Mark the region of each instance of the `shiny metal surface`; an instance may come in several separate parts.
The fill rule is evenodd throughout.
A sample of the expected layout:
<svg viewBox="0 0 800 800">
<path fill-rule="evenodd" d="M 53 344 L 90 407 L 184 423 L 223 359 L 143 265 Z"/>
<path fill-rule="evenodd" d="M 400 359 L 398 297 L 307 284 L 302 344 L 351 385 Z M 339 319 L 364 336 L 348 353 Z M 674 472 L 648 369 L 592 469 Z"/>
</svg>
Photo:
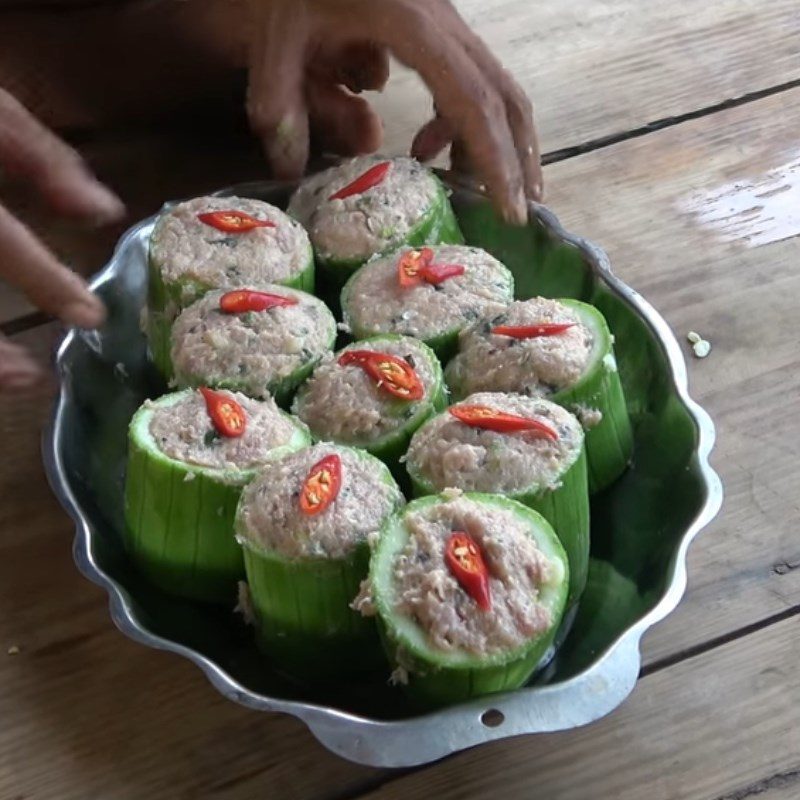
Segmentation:
<svg viewBox="0 0 800 800">
<path fill-rule="evenodd" d="M 140 577 L 126 560 L 121 541 L 126 428 L 129 417 L 143 399 L 164 390 L 147 363 L 137 318 L 146 292 L 146 246 L 153 218 L 136 225 L 122 238 L 108 266 L 92 282 L 110 308 L 109 323 L 99 332 L 70 331 L 59 350 L 57 363 L 61 389 L 51 424 L 43 439 L 44 460 L 52 488 L 77 525 L 73 556 L 81 572 L 108 592 L 112 619 L 124 634 L 144 644 L 177 653 L 195 662 L 224 696 L 253 709 L 288 713 L 304 721 L 321 743 L 344 758 L 375 766 L 407 766 L 425 763 L 480 743 L 515 735 L 563 730 L 584 725 L 609 713 L 631 693 L 640 669 L 639 641 L 643 633 L 676 607 L 686 587 L 686 553 L 691 540 L 718 513 L 722 498 L 721 482 L 707 462 L 715 434 L 709 415 L 688 397 L 686 366 L 676 339 L 662 317 L 640 296 L 613 275 L 606 255 L 596 246 L 564 231 L 547 208 L 531 205 L 528 228 L 511 228 L 496 219 L 481 194 L 451 179 L 453 205 L 469 242 L 490 250 L 515 271 L 519 295 L 573 296 L 593 302 L 604 312 L 616 336 L 617 358 L 636 430 L 636 450 L 632 469 L 592 503 L 592 551 L 596 580 L 590 582 L 571 631 L 549 666 L 525 689 L 418 716 L 382 677 L 355 685 L 304 688 L 275 675 L 253 646 L 249 632 L 232 612 L 169 598 Z M 249 184 L 219 193 L 250 194 L 283 205 L 290 188 L 275 184 Z M 489 708 L 501 712 L 501 716 L 482 717 Z"/>
</svg>

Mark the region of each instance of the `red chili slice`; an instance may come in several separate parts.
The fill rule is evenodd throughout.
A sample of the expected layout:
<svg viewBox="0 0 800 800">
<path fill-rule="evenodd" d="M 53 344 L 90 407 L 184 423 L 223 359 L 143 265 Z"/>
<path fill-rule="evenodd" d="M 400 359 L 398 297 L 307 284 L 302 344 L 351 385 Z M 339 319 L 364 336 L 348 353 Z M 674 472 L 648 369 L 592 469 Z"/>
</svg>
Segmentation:
<svg viewBox="0 0 800 800">
<path fill-rule="evenodd" d="M 454 264 L 430 264 L 423 267 L 420 271 L 421 276 L 428 284 L 438 285 L 450 278 L 459 276 L 465 274 L 465 266 Z"/>
<path fill-rule="evenodd" d="M 222 436 L 230 438 L 236 438 L 242 436 L 246 428 L 246 417 L 244 409 L 227 393 L 213 390 L 207 387 L 200 387 L 200 391 L 205 399 L 207 411 L 216 431 Z"/>
<path fill-rule="evenodd" d="M 425 247 L 418 250 L 410 250 L 404 253 L 400 258 L 398 262 L 398 274 L 400 286 L 404 288 L 408 288 L 422 284 L 422 272 L 431 262 L 434 256 L 433 249 Z"/>
<path fill-rule="evenodd" d="M 268 220 L 260 220 L 242 211 L 230 210 L 222 210 L 210 212 L 201 213 L 196 216 L 200 221 L 220 231 L 228 233 L 243 233 L 258 228 L 276 227 L 275 223 Z"/>
<path fill-rule="evenodd" d="M 247 290 L 234 290 L 221 295 L 219 306 L 221 311 L 230 314 L 265 311 L 275 307 L 296 305 L 299 301 L 294 297 L 278 295 L 264 292 Z"/>
<path fill-rule="evenodd" d="M 448 567 L 460 585 L 482 610 L 487 611 L 491 609 L 491 597 L 488 571 L 479 546 L 471 536 L 461 531 L 455 531 L 448 538 L 445 549 L 445 561 Z"/>
<path fill-rule="evenodd" d="M 484 405 L 460 405 L 449 407 L 449 413 L 461 422 L 469 426 L 504 433 L 529 431 L 540 435 L 544 438 L 557 441 L 559 437 L 557 430 L 550 425 L 540 420 L 501 412 Z"/>
<path fill-rule="evenodd" d="M 322 458 L 311 468 L 304 482 L 300 492 L 299 502 L 301 511 L 307 515 L 315 515 L 321 513 L 337 498 L 341 485 L 341 459 L 335 453 Z"/>
<path fill-rule="evenodd" d="M 538 323 L 538 324 L 515 326 L 500 325 L 496 326 L 491 329 L 492 333 L 518 339 L 522 339 L 551 336 L 560 334 L 575 326 L 576 323 Z"/>
<path fill-rule="evenodd" d="M 350 350 L 343 353 L 338 360 L 339 365 L 344 366 L 353 364 L 362 368 L 376 383 L 380 388 L 395 396 L 405 400 L 418 400 L 424 398 L 424 387 L 417 373 L 406 360 L 387 353 L 364 350 Z"/>
<path fill-rule="evenodd" d="M 375 165 L 369 169 L 349 184 L 337 191 L 328 198 L 330 200 L 343 199 L 355 195 L 360 194 L 377 185 L 383 181 L 390 170 L 391 162 L 385 161 Z"/>
</svg>

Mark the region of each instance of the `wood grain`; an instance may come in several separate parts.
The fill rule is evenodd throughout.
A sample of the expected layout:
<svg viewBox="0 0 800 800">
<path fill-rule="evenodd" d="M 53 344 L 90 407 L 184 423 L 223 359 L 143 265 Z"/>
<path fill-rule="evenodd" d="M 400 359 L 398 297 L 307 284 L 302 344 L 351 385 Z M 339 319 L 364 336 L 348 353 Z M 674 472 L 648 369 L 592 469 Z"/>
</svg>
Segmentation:
<svg viewBox="0 0 800 800">
<path fill-rule="evenodd" d="M 641 680 L 627 704 L 602 721 L 580 730 L 543 736 L 527 736 L 495 743 L 453 757 L 428 769 L 393 780 L 375 791 L 362 796 L 362 800 L 420 800 L 434 797 L 440 800 L 496 798 L 507 800 L 547 797 L 569 800 L 612 797 L 616 800 L 740 800 L 756 794 L 762 800 L 782 800 L 800 793 L 800 706 L 788 700 L 800 693 L 800 674 L 795 667 L 800 651 L 796 620 L 790 620 Z"/>
<path fill-rule="evenodd" d="M 456 6 L 527 91 L 535 104 L 544 153 L 613 135 L 800 78 L 800 61 L 794 34 L 800 24 L 800 10 L 793 0 L 765 4 L 756 0 L 724 0 L 720 2 L 653 0 L 572 0 L 568 3 L 520 2 L 516 0 L 457 0 Z M 386 138 L 390 148 L 403 148 L 430 113 L 430 103 L 418 77 L 406 71 L 397 73 L 385 94 L 374 99 L 386 122 Z"/>
<path fill-rule="evenodd" d="M 273 798 L 331 798 L 364 785 L 376 771 L 351 765 L 327 753 L 299 722 L 284 716 L 255 713 L 228 701 L 211 688 L 200 672 L 186 661 L 136 645 L 115 630 L 109 618 L 104 594 L 78 574 L 71 557 L 73 526 L 47 489 L 39 454 L 39 430 L 48 415 L 51 392 L 45 389 L 23 395 L 0 397 L 0 437 L 4 445 L 0 469 L 0 715 L 0 798 L 34 800 L 141 800 L 145 798 L 240 798 L 267 795 Z M 56 332 L 51 325 L 14 338 L 46 358 L 51 351 Z"/>
<path fill-rule="evenodd" d="M 686 113 L 800 78 L 795 32 L 800 22 L 796 0 L 775 0 L 766 6 L 757 0 L 727 0 L 711 4 L 699 1 L 575 0 L 569 3 L 525 3 L 518 0 L 459 0 L 457 6 L 534 99 L 544 151 L 565 148 L 646 125 L 655 120 Z M 242 179 L 257 179 L 265 173 L 263 163 L 252 141 L 231 139 L 222 129 L 217 139 L 199 129 L 171 138 L 124 132 L 124 140 L 82 147 L 90 162 L 128 204 L 132 221 L 155 211 L 165 199 L 188 196 Z M 106 260 L 121 229 L 98 232 L 78 231 L 68 223 L 53 220 L 28 196 L 3 192 L 0 184 L 0 199 L 9 200 L 67 263 L 85 275 L 96 271 Z M 384 94 L 371 96 L 385 122 L 385 152 L 406 152 L 415 131 L 430 115 L 430 101 L 417 76 L 399 67 Z M 4 292 L 0 294 L 0 323 L 32 309 L 17 293 Z"/>
<path fill-rule="evenodd" d="M 800 324 L 796 313 L 800 289 L 800 222 L 794 210 L 800 206 L 800 182 L 794 169 L 793 134 L 800 122 L 800 90 L 794 90 L 548 167 L 552 205 L 569 229 L 579 231 L 607 248 L 616 272 L 655 304 L 683 341 L 689 363 L 691 391 L 716 420 L 718 441 L 712 460 L 722 477 L 727 497 L 718 521 L 693 544 L 689 558 L 690 592 L 676 613 L 646 635 L 645 658 L 648 663 L 800 604 L 800 541 L 797 537 L 800 515 L 797 497 L 800 426 L 797 410 L 800 393 Z M 760 229 L 774 231 L 774 242 L 756 247 L 751 239 L 728 240 L 737 220 L 749 221 L 761 214 Z M 693 358 L 684 337 L 689 330 L 697 330 L 712 342 L 712 354 L 702 362 Z M 699 213 L 709 202 L 728 209 L 727 234 L 707 222 L 708 215 Z M 742 187 L 755 186 L 753 201 L 741 202 Z M 770 197 L 784 197 L 783 206 L 770 208 Z"/>
<path fill-rule="evenodd" d="M 798 684 L 798 615 L 744 636 L 737 635 L 800 605 L 800 563 L 798 485 L 800 366 L 796 304 L 800 294 L 796 132 L 800 123 L 800 91 L 789 91 L 547 167 L 550 202 L 568 226 L 607 247 L 618 273 L 658 307 L 680 335 L 693 328 L 711 340 L 714 349 L 706 361 L 689 361 L 693 395 L 711 411 L 720 439 L 713 459 L 728 493 L 722 515 L 692 546 L 689 591 L 679 609 L 645 638 L 645 660 L 652 668 L 706 648 L 712 649 L 646 676 L 628 703 L 605 721 L 576 732 L 496 743 L 387 784 L 368 798 L 530 797 L 533 792 L 566 800 L 600 797 L 661 800 L 789 800 L 800 792 Z M 297 722 L 247 711 L 221 698 L 188 662 L 132 644 L 111 628 L 102 594 L 76 573 L 70 555 L 71 525 L 47 491 L 38 456 L 38 429 L 45 415 L 50 393 L 43 391 L 25 397 L 0 399 L 0 532 L 0 798 L 47 800 L 170 798 L 352 798 L 389 774 L 349 765 L 327 754 Z M 675 104 L 724 96 L 743 74 L 753 84 L 792 76 L 780 30 L 795 19 L 796 3 L 744 3 L 648 5 L 648 21 L 635 23 L 634 3 L 596 3 L 581 28 L 565 11 L 564 51 L 552 50 L 551 58 L 609 82 L 595 84 L 597 120 L 608 97 L 626 97 L 625 107 L 644 116 L 661 105 L 658 87 L 673 86 Z M 218 183 L 252 176 L 261 162 L 246 146 L 222 160 L 215 145 L 189 145 L 158 138 L 143 147 L 120 141 L 93 148 L 101 173 L 130 187 L 136 215 L 152 212 L 164 197 L 200 192 Z M 63 233 L 64 253 L 93 252 L 98 266 L 111 242 L 86 235 L 90 251 Z M 41 328 L 21 336 L 45 361 L 53 348 L 54 329 Z M 504 24 L 508 37 L 523 25 L 504 22 L 490 5 L 481 24 L 489 39 Z M 505 44 L 502 49 L 538 76 L 538 63 Z M 763 37 L 756 50 L 746 36 L 748 22 Z M 536 4 L 514 14 L 556 13 Z M 571 99 L 560 113 L 581 122 Z M 619 49 L 621 62 L 608 67 L 608 49 Z M 564 77 L 554 101 L 571 96 Z M 578 34 L 594 27 L 595 46 Z M 668 66 L 656 81 L 659 57 Z M 682 48 L 693 56 L 677 65 Z"/>
</svg>

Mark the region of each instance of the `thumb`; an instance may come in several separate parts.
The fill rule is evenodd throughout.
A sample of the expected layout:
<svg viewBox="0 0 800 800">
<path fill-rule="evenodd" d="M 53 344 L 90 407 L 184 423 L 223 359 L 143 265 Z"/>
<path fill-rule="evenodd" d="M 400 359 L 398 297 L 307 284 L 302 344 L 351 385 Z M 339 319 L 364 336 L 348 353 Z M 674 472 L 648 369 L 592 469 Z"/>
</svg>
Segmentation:
<svg viewBox="0 0 800 800">
<path fill-rule="evenodd" d="M 273 0 L 267 3 L 262 0 L 250 0 L 254 32 L 249 59 L 249 81 L 247 97 L 247 111 L 251 126 L 262 141 L 266 157 L 276 178 L 298 178 L 305 170 L 309 149 L 309 125 L 304 93 L 306 50 L 308 42 L 308 20 L 304 3 L 293 0 Z"/>
</svg>

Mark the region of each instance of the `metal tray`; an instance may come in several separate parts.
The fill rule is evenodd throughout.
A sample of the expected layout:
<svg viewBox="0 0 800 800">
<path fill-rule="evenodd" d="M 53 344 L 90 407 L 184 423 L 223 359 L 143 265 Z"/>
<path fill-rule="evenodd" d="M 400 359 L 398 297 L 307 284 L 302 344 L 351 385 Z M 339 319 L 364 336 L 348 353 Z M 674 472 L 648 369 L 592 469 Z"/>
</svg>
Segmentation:
<svg viewBox="0 0 800 800">
<path fill-rule="evenodd" d="M 146 251 L 154 217 L 143 221 L 126 232 L 107 267 L 91 283 L 109 307 L 109 322 L 100 332 L 69 331 L 57 355 L 60 396 L 42 446 L 52 489 L 75 521 L 74 558 L 82 574 L 108 591 L 112 619 L 125 635 L 149 646 L 174 652 L 194 661 L 223 695 L 252 709 L 288 713 L 304 721 L 320 742 L 342 757 L 368 765 L 400 767 L 425 763 L 483 742 L 521 734 L 557 731 L 585 725 L 613 711 L 633 689 L 640 669 L 639 641 L 644 632 L 674 609 L 686 589 L 686 551 L 693 537 L 718 513 L 722 497 L 721 483 L 707 462 L 715 434 L 709 415 L 688 397 L 686 367 L 679 346 L 665 321 L 646 301 L 612 274 L 607 257 L 597 246 L 564 231 L 552 213 L 540 205 L 531 205 L 529 226 L 515 229 L 495 218 L 483 194 L 445 174 L 466 240 L 492 252 L 515 272 L 519 296 L 574 297 L 592 302 L 605 314 L 616 338 L 617 359 L 637 435 L 632 469 L 592 503 L 592 577 L 572 628 L 550 664 L 522 689 L 418 716 L 399 691 L 388 686 L 383 675 L 357 685 L 297 686 L 273 672 L 253 646 L 249 630 L 228 610 L 204 607 L 167 596 L 141 578 L 126 559 L 120 538 L 127 423 L 136 406 L 163 389 L 148 363 L 138 318 L 146 293 Z M 223 190 L 219 194 L 245 194 L 284 206 L 292 186 L 256 182 Z"/>
</svg>

